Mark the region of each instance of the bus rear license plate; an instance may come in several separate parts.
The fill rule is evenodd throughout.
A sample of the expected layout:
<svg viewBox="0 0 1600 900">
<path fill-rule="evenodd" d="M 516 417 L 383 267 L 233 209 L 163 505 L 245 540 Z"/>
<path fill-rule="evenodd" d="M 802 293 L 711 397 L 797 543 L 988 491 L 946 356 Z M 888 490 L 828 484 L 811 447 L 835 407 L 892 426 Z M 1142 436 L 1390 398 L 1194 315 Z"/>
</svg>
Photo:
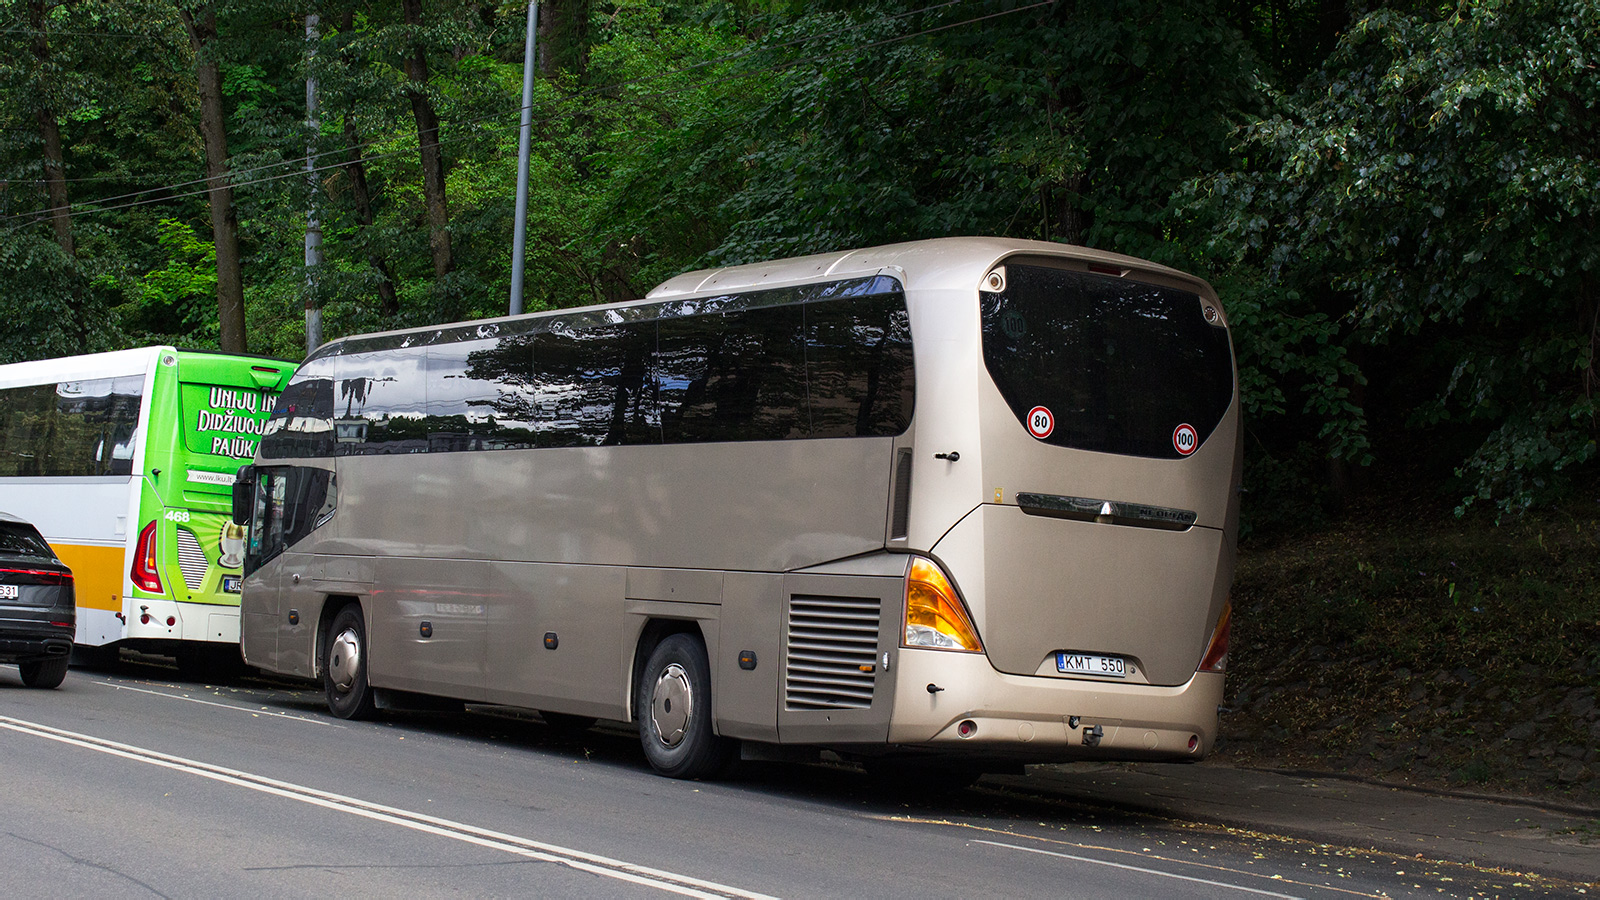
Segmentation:
<svg viewBox="0 0 1600 900">
<path fill-rule="evenodd" d="M 226 593 L 241 593 L 242 578 L 238 576 L 224 576 L 222 579 L 222 590 Z"/>
<path fill-rule="evenodd" d="M 1062 673 L 1121 678 L 1126 677 L 1127 669 L 1125 659 L 1118 657 L 1094 655 L 1057 653 L 1058 671 Z"/>
</svg>

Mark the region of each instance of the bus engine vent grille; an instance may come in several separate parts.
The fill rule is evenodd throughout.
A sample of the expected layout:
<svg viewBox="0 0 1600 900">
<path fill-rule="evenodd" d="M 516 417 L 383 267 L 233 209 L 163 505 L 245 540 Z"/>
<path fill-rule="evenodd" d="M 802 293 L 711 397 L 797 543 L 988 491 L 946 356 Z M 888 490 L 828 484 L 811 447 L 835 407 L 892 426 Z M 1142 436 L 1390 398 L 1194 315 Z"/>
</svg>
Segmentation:
<svg viewBox="0 0 1600 900">
<path fill-rule="evenodd" d="M 881 603 L 875 598 L 794 595 L 790 602 L 785 693 L 787 710 L 862 709 L 871 707 L 876 677 Z"/>
<path fill-rule="evenodd" d="M 193 533 L 183 528 L 176 528 L 178 550 L 179 566 L 184 582 L 190 591 L 197 591 L 202 587 L 208 564 L 207 558 Z"/>
</svg>

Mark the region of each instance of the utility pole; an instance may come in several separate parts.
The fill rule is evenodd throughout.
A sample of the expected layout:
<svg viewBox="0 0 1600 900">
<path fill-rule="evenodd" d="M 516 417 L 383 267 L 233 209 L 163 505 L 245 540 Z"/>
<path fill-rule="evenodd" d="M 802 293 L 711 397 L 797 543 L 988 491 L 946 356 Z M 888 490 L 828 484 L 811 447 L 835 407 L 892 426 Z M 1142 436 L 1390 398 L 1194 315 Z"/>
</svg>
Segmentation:
<svg viewBox="0 0 1600 900">
<path fill-rule="evenodd" d="M 304 303 L 306 339 L 306 352 L 308 356 L 321 344 L 321 314 L 318 292 L 320 269 L 323 260 L 319 205 L 319 183 L 315 166 L 317 139 L 320 129 L 317 80 L 312 68 L 317 52 L 320 19 L 317 13 L 309 12 L 305 19 L 307 54 L 306 102 L 308 131 L 305 166 L 309 189 L 304 253 L 305 268 Z"/>
<path fill-rule="evenodd" d="M 532 96 L 536 63 L 537 1 L 529 0 L 527 16 L 517 186 L 509 311 L 512 316 L 523 313 L 524 256 L 526 239 L 526 220 L 530 158 L 531 152 Z"/>
</svg>

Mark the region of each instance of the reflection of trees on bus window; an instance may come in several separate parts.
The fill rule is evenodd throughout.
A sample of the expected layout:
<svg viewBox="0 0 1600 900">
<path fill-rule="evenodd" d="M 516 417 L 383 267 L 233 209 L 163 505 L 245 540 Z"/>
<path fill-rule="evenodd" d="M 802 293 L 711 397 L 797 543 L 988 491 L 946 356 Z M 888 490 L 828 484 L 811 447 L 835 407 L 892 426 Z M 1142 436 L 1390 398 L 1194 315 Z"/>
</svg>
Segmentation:
<svg viewBox="0 0 1600 900">
<path fill-rule="evenodd" d="M 131 475 L 143 386 L 143 376 L 129 376 L 0 389 L 0 476 L 90 476 Z"/>
<path fill-rule="evenodd" d="M 307 363 L 295 377 L 300 384 L 313 366 L 334 366 L 338 413 L 324 427 L 336 436 L 332 447 L 293 441 L 270 427 L 261 448 L 263 458 L 669 443 L 719 442 L 898 435 L 909 426 L 913 400 L 911 337 L 903 292 L 889 278 L 846 281 L 802 294 L 778 291 L 697 299 L 509 322 L 505 328 L 429 331 L 423 341 L 384 336 Z M 296 389 L 292 384 L 279 409 Z"/>
</svg>

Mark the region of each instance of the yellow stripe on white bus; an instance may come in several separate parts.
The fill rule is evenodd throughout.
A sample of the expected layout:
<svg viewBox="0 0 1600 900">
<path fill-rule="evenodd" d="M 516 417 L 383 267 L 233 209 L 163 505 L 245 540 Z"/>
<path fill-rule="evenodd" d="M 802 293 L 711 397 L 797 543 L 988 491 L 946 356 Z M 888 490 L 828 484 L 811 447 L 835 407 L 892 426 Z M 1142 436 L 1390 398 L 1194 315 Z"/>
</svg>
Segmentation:
<svg viewBox="0 0 1600 900">
<path fill-rule="evenodd" d="M 77 607 L 88 608 L 118 612 L 122 610 L 123 567 L 127 548 L 120 546 L 114 547 L 52 543 L 52 547 L 73 572 Z"/>
</svg>

